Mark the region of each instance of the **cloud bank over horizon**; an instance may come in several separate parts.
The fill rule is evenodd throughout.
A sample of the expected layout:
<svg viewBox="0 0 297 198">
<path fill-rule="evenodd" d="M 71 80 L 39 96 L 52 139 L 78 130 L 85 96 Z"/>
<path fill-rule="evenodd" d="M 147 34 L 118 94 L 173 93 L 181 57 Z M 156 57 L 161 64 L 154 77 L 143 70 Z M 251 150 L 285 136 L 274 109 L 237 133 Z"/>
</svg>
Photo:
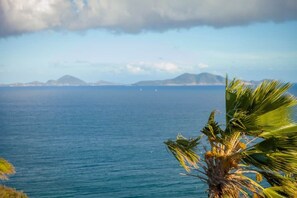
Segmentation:
<svg viewBox="0 0 297 198">
<path fill-rule="evenodd" d="M 201 26 L 209 26 L 217 28 L 246 25 L 254 23 L 265 22 L 272 22 L 279 23 L 289 21 L 297 20 L 297 0 L 291 0 L 220 0 L 141 0 L 79 0 L 0 0 L 0 37 L 5 37 L 46 30 L 65 31 L 82 31 L 90 29 L 103 29 L 118 33 L 138 33 L 146 31 L 152 31 L 161 32 L 173 29 L 190 28 Z"/>
</svg>

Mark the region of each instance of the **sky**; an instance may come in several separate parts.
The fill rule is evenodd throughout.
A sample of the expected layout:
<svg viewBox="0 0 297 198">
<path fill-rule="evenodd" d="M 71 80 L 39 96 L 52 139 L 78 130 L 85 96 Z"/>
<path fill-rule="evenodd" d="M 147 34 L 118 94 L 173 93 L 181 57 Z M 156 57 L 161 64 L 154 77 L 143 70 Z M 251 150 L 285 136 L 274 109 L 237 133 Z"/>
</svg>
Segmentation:
<svg viewBox="0 0 297 198">
<path fill-rule="evenodd" d="M 0 83 L 24 82 L 39 81 L 44 82 L 50 79 L 56 79 L 64 75 L 72 75 L 88 82 L 95 82 L 101 80 L 123 83 L 131 83 L 143 80 L 152 80 L 172 78 L 184 73 L 197 73 L 205 72 L 248 80 L 275 79 L 297 83 L 297 0 L 291 0 L 149 0 L 25 0 L 0 0 Z"/>
</svg>

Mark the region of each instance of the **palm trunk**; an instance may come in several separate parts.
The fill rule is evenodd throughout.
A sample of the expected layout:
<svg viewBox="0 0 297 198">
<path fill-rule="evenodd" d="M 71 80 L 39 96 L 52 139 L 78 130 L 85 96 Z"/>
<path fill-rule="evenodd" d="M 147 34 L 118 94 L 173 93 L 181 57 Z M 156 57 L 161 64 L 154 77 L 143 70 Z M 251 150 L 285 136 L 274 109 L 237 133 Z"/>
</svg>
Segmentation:
<svg viewBox="0 0 297 198">
<path fill-rule="evenodd" d="M 221 188 L 219 186 L 215 186 L 210 184 L 209 187 L 209 192 L 208 197 L 211 198 L 222 198 L 223 196 Z"/>
<path fill-rule="evenodd" d="M 217 185 L 209 184 L 209 191 L 208 198 L 224 198 L 229 197 L 236 198 L 234 197 L 239 198 L 240 196 L 238 191 L 234 191 L 233 189 L 233 191 L 228 188 L 229 189 L 223 189 L 221 185 L 219 184 Z"/>
<path fill-rule="evenodd" d="M 221 196 L 217 193 L 211 192 L 208 194 L 208 198 L 220 198 L 223 196 Z"/>
</svg>

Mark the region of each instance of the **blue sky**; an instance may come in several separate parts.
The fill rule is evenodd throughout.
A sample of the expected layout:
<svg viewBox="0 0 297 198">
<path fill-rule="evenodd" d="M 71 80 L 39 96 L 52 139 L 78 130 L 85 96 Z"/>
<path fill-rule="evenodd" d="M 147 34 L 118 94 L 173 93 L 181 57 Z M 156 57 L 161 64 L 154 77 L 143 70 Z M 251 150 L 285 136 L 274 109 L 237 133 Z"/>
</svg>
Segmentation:
<svg viewBox="0 0 297 198">
<path fill-rule="evenodd" d="M 272 14 L 263 19 L 261 14 L 257 19 L 257 13 L 252 13 L 249 21 L 245 18 L 236 22 L 232 17 L 226 16 L 226 20 L 216 19 L 211 18 L 203 23 L 200 15 L 195 17 L 192 25 L 193 17 L 187 21 L 187 17 L 182 23 L 170 19 L 159 24 L 160 18 L 155 22 L 151 22 L 151 15 L 146 15 L 143 19 L 143 24 L 129 20 L 122 22 L 117 19 L 111 23 L 115 26 L 102 27 L 103 22 L 96 24 L 89 22 L 93 20 L 98 21 L 100 16 L 84 19 L 83 24 L 91 24 L 73 28 L 70 21 L 51 27 L 48 21 L 53 19 L 63 21 L 56 10 L 53 15 L 47 15 L 46 21 L 43 15 L 36 15 L 44 26 L 30 25 L 30 20 L 26 22 L 30 26 L 23 27 L 21 19 L 10 21 L 0 21 L 0 83 L 40 81 L 46 81 L 50 79 L 56 79 L 66 74 L 73 75 L 89 82 L 101 80 L 126 83 L 130 83 L 141 80 L 171 78 L 186 72 L 193 73 L 207 72 L 250 80 L 258 80 L 266 78 L 271 78 L 286 81 L 297 82 L 297 23 L 296 16 L 289 15 L 288 18 L 274 18 L 273 12 L 279 13 L 272 9 Z M 44 9 L 30 10 L 33 14 L 44 14 Z M 131 4 L 127 0 L 126 11 L 135 12 L 127 6 Z M 45 5 L 40 5 L 41 8 L 53 9 Z M 91 2 L 87 2 L 85 6 L 92 7 Z M 181 5 L 172 11 L 178 12 Z M 28 4 L 33 4 L 38 2 L 31 0 Z M 2 10 L 8 17 L 11 14 Z M 22 1 L 16 1 L 15 9 L 19 9 L 16 3 Z M 0 4 L 4 4 L 6 0 L 1 0 Z M 167 10 L 166 5 L 162 11 Z M 59 0 L 52 0 L 51 3 Z"/>
</svg>

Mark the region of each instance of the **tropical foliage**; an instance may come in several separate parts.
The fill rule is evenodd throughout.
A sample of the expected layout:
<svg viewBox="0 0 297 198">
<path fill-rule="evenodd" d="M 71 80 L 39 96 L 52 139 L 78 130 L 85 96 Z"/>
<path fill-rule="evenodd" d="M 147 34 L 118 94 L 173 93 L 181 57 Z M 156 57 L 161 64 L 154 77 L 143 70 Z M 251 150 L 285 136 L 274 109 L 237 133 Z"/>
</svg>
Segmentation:
<svg viewBox="0 0 297 198">
<path fill-rule="evenodd" d="M 26 194 L 22 193 L 24 192 L 16 191 L 15 189 L 0 185 L 0 197 L 3 198 L 27 198 Z M 14 174 L 15 172 L 14 166 L 10 163 L 4 159 L 2 158 L 0 158 L 0 179 L 2 180 L 6 180 L 8 179 L 8 175 Z"/>
<path fill-rule="evenodd" d="M 224 128 L 219 123 L 215 121 L 215 111 L 211 112 L 208 121 L 205 126 L 201 131 L 202 135 L 197 137 L 188 139 L 179 134 L 175 140 L 169 140 L 164 143 L 186 171 L 188 175 L 196 177 L 207 183 L 209 197 L 214 198 L 229 197 L 227 198 L 248 197 L 282 198 L 291 197 L 297 197 L 297 126 L 292 119 L 292 111 L 297 102 L 296 98 L 287 92 L 291 85 L 281 83 L 277 81 L 265 81 L 256 87 L 245 85 L 241 80 L 234 80 L 229 83 L 226 80 L 226 89 L 225 93 L 226 105 L 226 121 Z"/>
</svg>

